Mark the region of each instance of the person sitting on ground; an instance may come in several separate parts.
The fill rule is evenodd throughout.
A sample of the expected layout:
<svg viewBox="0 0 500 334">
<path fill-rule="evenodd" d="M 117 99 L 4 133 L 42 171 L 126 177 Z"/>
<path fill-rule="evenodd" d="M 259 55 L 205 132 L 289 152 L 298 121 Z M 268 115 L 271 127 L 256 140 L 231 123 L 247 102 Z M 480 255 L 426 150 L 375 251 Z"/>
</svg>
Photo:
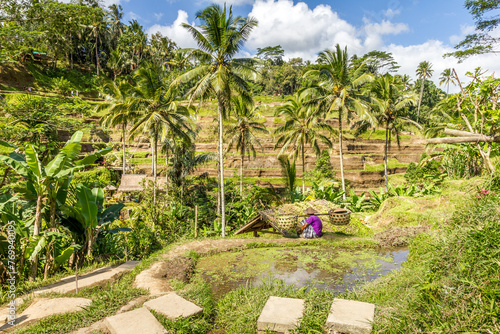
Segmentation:
<svg viewBox="0 0 500 334">
<path fill-rule="evenodd" d="M 302 238 L 318 238 L 322 236 L 322 223 L 319 217 L 315 215 L 315 210 L 310 206 L 304 213 L 310 216 L 302 221 L 301 224 L 302 226 L 299 232 Z"/>
</svg>

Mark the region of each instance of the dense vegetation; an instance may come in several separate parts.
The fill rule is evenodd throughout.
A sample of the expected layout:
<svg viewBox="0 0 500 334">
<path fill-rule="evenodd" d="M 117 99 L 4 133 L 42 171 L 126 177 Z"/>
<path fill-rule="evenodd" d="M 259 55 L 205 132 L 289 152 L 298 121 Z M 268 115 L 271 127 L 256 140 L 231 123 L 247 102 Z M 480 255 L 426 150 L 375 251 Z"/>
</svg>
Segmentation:
<svg viewBox="0 0 500 334">
<path fill-rule="evenodd" d="M 231 8 L 210 6 L 197 15 L 202 25 L 185 27 L 199 41 L 200 49 L 180 49 L 167 36 L 148 36 L 137 22 L 121 23 L 122 13 L 119 4 L 103 10 L 95 0 L 67 4 L 56 2 L 0 1 L 6 19 L 0 29 L 0 71 L 19 69 L 29 74 L 29 81 L 4 80 L 0 83 L 3 91 L 0 107 L 0 219 L 0 282 L 4 286 L 9 272 L 16 271 L 20 292 L 83 267 L 89 270 L 100 264 L 127 259 L 144 259 L 180 239 L 193 239 L 195 220 L 203 237 L 225 235 L 248 221 L 257 211 L 281 204 L 324 199 L 366 216 L 379 214 L 401 199 L 437 200 L 451 181 L 482 177 L 483 183 L 466 189 L 471 195 L 449 221 L 426 220 L 434 229 L 412 241 L 412 254 L 405 270 L 387 279 L 387 285 L 372 285 L 350 295 L 382 306 L 375 328 L 378 332 L 417 332 L 498 331 L 498 263 L 495 259 L 499 244 L 495 224 L 498 219 L 498 149 L 500 80 L 479 67 L 468 73 L 466 85 L 452 68 L 442 72 L 439 80 L 446 92 L 429 80 L 433 75 L 432 64 L 424 60 L 416 70 L 417 80 L 397 74 L 398 66 L 389 52 L 373 51 L 365 55 L 350 55 L 346 46 L 322 51 L 314 63 L 297 59 L 285 60 L 281 46 L 261 47 L 254 59 L 234 59 L 258 22 L 251 18 L 234 17 Z M 304 319 L 303 332 L 320 331 L 333 293 L 297 290 L 275 282 L 259 288 L 238 289 L 217 302 L 203 282 L 191 282 L 185 293 L 206 306 L 207 312 L 193 323 L 163 321 L 166 326 L 179 332 L 206 332 L 214 322 L 234 332 L 243 332 L 237 319 L 243 314 L 252 318 L 270 294 L 306 298 L 306 308 L 315 308 L 322 316 Z M 354 136 L 379 134 L 385 143 L 384 158 L 385 189 L 357 195 L 344 178 L 342 145 L 345 135 Z M 269 134 L 255 99 L 279 104 L 271 112 L 280 122 L 273 134 L 285 186 L 277 190 L 244 183 L 244 162 L 262 148 L 261 134 Z M 391 142 L 399 142 L 404 130 L 432 138 L 437 149 L 422 155 L 419 164 L 409 164 L 404 180 L 390 182 L 388 149 Z M 132 161 L 151 161 L 152 179 L 145 182 L 145 190 L 128 196 L 113 196 L 107 185 L 116 185 L 121 174 L 130 173 Z M 123 292 L 114 287 L 106 299 L 84 318 L 87 324 L 116 309 L 110 306 L 117 299 L 121 304 L 142 293 L 120 282 Z M 215 116 L 212 142 L 218 142 L 218 153 L 195 151 L 200 131 L 197 121 L 199 115 Z M 225 157 L 233 149 L 240 158 L 239 176 L 224 178 Z M 126 145 L 131 142 L 148 142 L 152 154 L 130 158 Z M 218 163 L 219 178 L 191 176 L 194 170 L 206 163 Z M 330 156 L 332 146 L 340 149 L 340 176 L 335 175 Z M 305 154 L 310 147 L 316 156 L 316 168 L 306 171 Z M 259 302 L 234 308 L 235 301 L 244 296 Z M 302 187 L 296 187 L 298 162 L 302 169 Z M 9 226 L 15 226 L 15 242 L 9 242 Z M 449 84 L 459 86 L 459 93 L 448 94 Z M 405 222 L 409 225 L 421 224 L 420 218 Z M 102 298 L 102 292 L 92 291 L 93 297 Z M 3 288 L 0 301 L 8 299 Z M 443 139 L 443 134 L 461 137 Z M 401 300 L 401 291 L 411 291 Z M 162 185 L 159 176 L 166 176 Z"/>
</svg>

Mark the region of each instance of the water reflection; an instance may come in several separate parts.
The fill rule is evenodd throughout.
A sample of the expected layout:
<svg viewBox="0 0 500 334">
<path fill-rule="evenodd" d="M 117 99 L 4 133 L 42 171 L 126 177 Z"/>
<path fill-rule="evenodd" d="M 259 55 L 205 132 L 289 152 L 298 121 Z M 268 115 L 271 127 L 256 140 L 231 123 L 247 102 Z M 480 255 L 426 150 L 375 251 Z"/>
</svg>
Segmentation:
<svg viewBox="0 0 500 334">
<path fill-rule="evenodd" d="M 231 290 L 241 286 L 258 286 L 272 279 L 282 280 L 285 284 L 300 287 L 326 289 L 339 292 L 343 292 L 399 269 L 408 256 L 408 249 L 393 249 L 382 252 L 362 253 L 349 253 L 350 265 L 343 266 L 336 264 L 329 267 L 324 263 L 332 262 L 339 256 L 340 252 L 331 252 L 318 257 L 312 257 L 307 260 L 303 259 L 312 253 L 301 253 L 291 256 L 288 250 L 279 250 L 281 255 L 277 258 L 265 257 L 265 253 L 259 254 L 262 259 L 252 259 L 262 265 L 263 261 L 267 265 L 265 269 L 258 270 L 251 263 L 245 262 L 245 257 L 241 256 L 233 263 L 227 261 L 217 268 L 216 261 L 206 260 L 211 266 L 208 271 L 209 266 L 200 265 L 199 271 L 205 279 L 211 284 L 215 296 L 221 296 Z M 224 270 L 229 270 L 225 275 Z"/>
</svg>

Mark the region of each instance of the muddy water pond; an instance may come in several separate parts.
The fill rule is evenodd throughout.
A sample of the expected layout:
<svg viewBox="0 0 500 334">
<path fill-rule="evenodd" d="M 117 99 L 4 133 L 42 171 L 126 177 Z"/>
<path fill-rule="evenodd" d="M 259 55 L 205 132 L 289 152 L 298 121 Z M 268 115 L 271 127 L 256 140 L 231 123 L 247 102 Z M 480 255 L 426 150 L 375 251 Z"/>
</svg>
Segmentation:
<svg viewBox="0 0 500 334">
<path fill-rule="evenodd" d="M 298 287 L 325 289 L 343 292 L 399 269 L 408 256 L 408 250 L 404 248 L 382 250 L 384 251 L 342 249 L 327 247 L 312 247 L 306 246 L 291 248 L 258 248 L 229 253 L 223 253 L 212 256 L 201 258 L 198 263 L 195 272 L 209 282 L 216 297 L 221 297 L 231 290 L 243 285 L 259 285 L 271 279 L 278 279 L 284 281 L 288 285 L 294 285 Z"/>
</svg>

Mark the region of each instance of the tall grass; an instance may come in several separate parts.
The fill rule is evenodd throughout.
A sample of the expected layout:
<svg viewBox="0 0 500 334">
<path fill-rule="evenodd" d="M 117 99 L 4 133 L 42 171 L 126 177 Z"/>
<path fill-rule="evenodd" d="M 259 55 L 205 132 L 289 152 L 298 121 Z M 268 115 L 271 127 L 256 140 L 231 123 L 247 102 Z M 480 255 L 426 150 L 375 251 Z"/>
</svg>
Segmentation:
<svg viewBox="0 0 500 334">
<path fill-rule="evenodd" d="M 500 333 L 500 295 L 500 230 L 498 225 L 500 221 L 500 200 L 498 195 L 484 192 L 473 196 L 456 212 L 451 220 L 439 230 L 421 236 L 415 239 L 411 247 L 409 260 L 404 270 L 375 284 L 370 284 L 360 291 L 353 293 L 354 297 L 378 304 L 378 309 L 374 329 L 376 333 Z"/>
</svg>

